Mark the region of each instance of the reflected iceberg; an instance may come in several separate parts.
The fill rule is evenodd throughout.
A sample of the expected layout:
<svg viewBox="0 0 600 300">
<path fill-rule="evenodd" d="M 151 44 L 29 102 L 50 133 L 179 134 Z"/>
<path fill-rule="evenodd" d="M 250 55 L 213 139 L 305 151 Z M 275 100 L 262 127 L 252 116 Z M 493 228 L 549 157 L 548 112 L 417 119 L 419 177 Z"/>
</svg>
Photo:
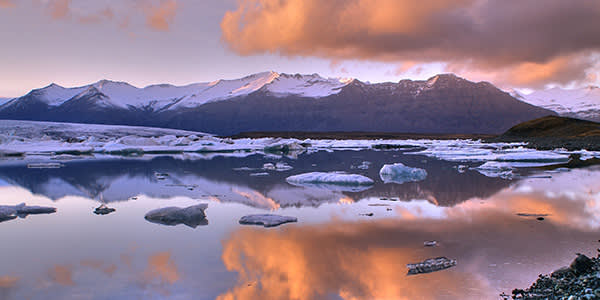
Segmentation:
<svg viewBox="0 0 600 300">
<path fill-rule="evenodd" d="M 204 203 L 185 208 L 173 207 L 168 207 L 156 209 L 149 212 L 143 217 L 150 222 L 169 226 L 173 226 L 183 224 L 189 227 L 194 228 L 201 225 L 208 225 L 208 220 L 206 219 L 206 215 L 204 211 L 209 205 Z"/>
</svg>

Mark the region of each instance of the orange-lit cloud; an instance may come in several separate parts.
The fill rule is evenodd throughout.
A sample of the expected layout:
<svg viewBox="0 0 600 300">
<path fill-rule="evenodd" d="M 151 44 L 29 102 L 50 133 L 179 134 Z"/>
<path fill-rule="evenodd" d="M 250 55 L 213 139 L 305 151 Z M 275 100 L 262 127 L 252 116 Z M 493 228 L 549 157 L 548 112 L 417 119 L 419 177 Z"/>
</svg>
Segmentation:
<svg viewBox="0 0 600 300">
<path fill-rule="evenodd" d="M 176 266 L 171 258 L 170 252 L 161 252 L 148 257 L 148 266 L 144 273 L 145 278 L 149 281 L 157 280 L 160 284 L 172 284 L 176 282 L 180 279 L 180 276 Z"/>
<path fill-rule="evenodd" d="M 57 265 L 50 269 L 50 278 L 55 282 L 61 285 L 66 286 L 73 286 L 74 284 L 73 277 L 73 273 L 71 268 L 72 267 L 68 266 Z"/>
<path fill-rule="evenodd" d="M 10 288 L 15 286 L 19 280 L 19 278 L 18 277 L 10 276 L 0 276 L 0 288 Z"/>
<path fill-rule="evenodd" d="M 600 52 L 600 1 L 575 1 L 549 0 L 542 5 L 533 0 L 520 1 L 518 5 L 502 0 L 479 1 L 473 0 L 434 0 L 417 2 L 409 0 L 333 0 L 329 1 L 307 0 L 240 0 L 236 10 L 226 12 L 221 22 L 222 38 L 231 49 L 242 55 L 266 53 L 279 53 L 283 55 L 324 57 L 335 60 L 346 59 L 356 59 L 382 61 L 398 63 L 407 62 L 406 66 L 421 63 L 441 62 L 479 72 L 515 85 L 534 86 L 550 82 L 563 83 L 585 79 L 588 72 L 598 67 L 598 60 L 594 54 Z"/>
<path fill-rule="evenodd" d="M 413 276 L 406 276 L 406 263 L 416 262 L 423 259 L 423 253 L 411 242 L 406 241 L 420 237 L 413 235 L 408 238 L 402 237 L 408 230 L 396 231 L 385 222 L 368 223 L 326 224 L 322 227 L 308 226 L 271 231 L 248 229 L 239 230 L 225 243 L 222 257 L 225 265 L 228 269 L 239 273 L 239 285 L 217 298 L 221 300 L 246 299 L 327 299 L 335 294 L 345 299 L 438 299 L 441 291 L 448 295 L 460 296 L 460 290 L 468 287 L 478 291 L 471 297 L 466 297 L 461 299 L 485 299 L 490 297 L 488 284 L 476 274 L 455 269 L 429 274 L 425 277 Z M 434 281 L 436 289 L 427 288 Z"/>
<path fill-rule="evenodd" d="M 141 0 L 133 2 L 123 2 L 106 7 L 101 10 L 88 11 L 85 9 L 74 9 L 71 0 L 48 0 L 45 4 L 45 8 L 48 14 L 55 20 L 70 20 L 82 24 L 88 24 L 114 21 L 116 26 L 122 29 L 126 29 L 130 26 L 132 19 L 143 18 L 147 27 L 152 30 L 161 31 L 168 31 L 170 24 L 174 21 L 178 8 L 178 4 L 177 0 Z M 12 2 L 8 0 L 0 0 L 0 7 L 10 7 Z"/>
<path fill-rule="evenodd" d="M 166 0 L 161 2 L 156 6 L 153 5 L 146 8 L 147 14 L 146 19 L 146 23 L 151 29 L 159 31 L 168 31 L 170 25 L 174 20 L 177 11 L 178 5 L 176 0 Z"/>
<path fill-rule="evenodd" d="M 103 21 L 104 20 L 111 20 L 113 19 L 115 15 L 113 11 L 110 7 L 107 7 L 103 10 L 92 14 L 81 16 L 78 18 L 78 22 L 85 24 L 86 23 L 98 23 Z"/>
<path fill-rule="evenodd" d="M 545 187 L 553 182 L 543 182 L 535 189 L 516 187 L 508 188 L 484 200 L 476 198 L 451 207 L 440 207 L 426 201 L 400 202 L 394 204 L 397 218 L 358 222 L 353 222 L 336 219 L 326 223 L 285 227 L 275 230 L 243 228 L 233 233 L 223 244 L 223 261 L 228 270 L 238 272 L 238 285 L 220 296 L 219 300 L 248 299 L 326 299 L 332 294 L 347 299 L 497 299 L 499 282 L 505 283 L 508 293 L 513 287 L 528 286 L 540 271 L 527 263 L 511 265 L 504 262 L 524 262 L 536 257 L 536 264 L 547 265 L 547 273 L 570 262 L 574 251 L 595 252 L 594 237 L 600 225 L 597 221 L 599 194 L 591 179 L 580 186 L 565 188 L 559 186 Z M 458 259 L 458 265 L 451 269 L 426 275 L 406 276 L 406 264 L 437 256 L 446 256 Z M 543 222 L 530 217 L 519 217 L 516 213 L 549 214 Z M 441 243 L 438 247 L 426 248 L 422 246 L 424 240 L 435 240 Z M 574 245 L 566 241 L 581 241 L 590 240 L 589 246 Z M 583 175 L 574 171 L 564 176 L 576 178 Z"/>
<path fill-rule="evenodd" d="M 0 8 L 11 8 L 16 6 L 13 0 L 0 0 Z"/>
<path fill-rule="evenodd" d="M 57 20 L 60 19 L 64 19 L 69 17 L 70 13 L 70 6 L 71 0 L 52 0 L 48 2 L 48 9 L 50 14 L 52 18 Z"/>
</svg>

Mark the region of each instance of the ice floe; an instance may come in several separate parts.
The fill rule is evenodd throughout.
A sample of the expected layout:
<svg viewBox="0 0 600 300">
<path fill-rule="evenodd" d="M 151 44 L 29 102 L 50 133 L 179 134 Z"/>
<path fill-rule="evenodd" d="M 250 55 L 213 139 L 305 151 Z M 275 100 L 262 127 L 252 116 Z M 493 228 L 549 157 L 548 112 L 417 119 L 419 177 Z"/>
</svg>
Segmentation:
<svg viewBox="0 0 600 300">
<path fill-rule="evenodd" d="M 514 168 L 511 164 L 506 162 L 489 161 L 474 169 L 478 171 L 478 172 L 485 176 L 490 177 L 495 177 L 505 179 L 512 179 L 515 175 L 513 172 Z"/>
<path fill-rule="evenodd" d="M 259 154 L 275 158 L 284 156 L 293 159 L 301 153 L 312 153 L 320 151 L 332 151 L 365 150 L 382 151 L 387 150 L 402 151 L 403 155 L 422 155 L 442 160 L 461 162 L 477 162 L 498 161 L 538 165 L 557 164 L 567 162 L 571 154 L 579 154 L 583 160 L 600 157 L 600 152 L 583 150 L 571 151 L 560 149 L 542 151 L 523 147 L 525 143 L 487 143 L 477 140 L 386 140 L 378 139 L 352 140 L 273 138 L 246 138 L 234 139 L 217 137 L 206 133 L 168 129 L 128 126 L 81 124 L 0 120 L 0 156 L 5 160 L 14 157 L 25 160 L 33 166 L 46 167 L 56 167 L 61 165 L 41 165 L 51 158 L 56 160 L 110 156 L 139 156 L 151 154 L 178 155 L 187 159 L 211 159 L 217 156 L 242 157 Z M 262 166 L 267 170 L 286 171 L 292 169 L 285 162 Z M 354 168 L 368 170 L 369 164 L 364 162 Z"/>
<path fill-rule="evenodd" d="M 168 207 L 156 209 L 149 212 L 143 217 L 150 222 L 164 225 L 173 226 L 180 224 L 184 224 L 190 227 L 194 228 L 200 225 L 207 225 L 208 221 L 206 218 L 205 210 L 208 206 L 208 204 L 204 203 L 185 208 L 175 207 Z"/>
<path fill-rule="evenodd" d="M 101 204 L 100 206 L 94 209 L 94 214 L 101 215 L 106 215 L 116 211 L 116 209 L 107 207 L 105 204 Z"/>
<path fill-rule="evenodd" d="M 401 184 L 407 182 L 420 181 L 426 179 L 427 173 L 424 169 L 408 167 L 401 163 L 395 163 L 393 164 L 386 164 L 381 168 L 379 173 L 381 180 L 387 183 L 396 183 Z"/>
<path fill-rule="evenodd" d="M 437 258 L 427 259 L 422 262 L 411 264 L 407 264 L 408 271 L 407 275 L 414 275 L 418 274 L 429 273 L 446 269 L 451 267 L 456 266 L 457 262 L 456 259 L 449 259 L 445 257 L 439 257 Z"/>
<path fill-rule="evenodd" d="M 374 184 L 373 180 L 365 176 L 356 174 L 350 174 L 343 172 L 310 172 L 287 177 L 286 180 L 290 184 L 298 186 L 313 187 L 341 191 L 360 191 L 368 189 Z"/>
<path fill-rule="evenodd" d="M 273 227 L 278 226 L 285 223 L 297 222 L 297 218 L 288 216 L 283 216 L 271 214 L 256 214 L 252 215 L 243 216 L 239 221 L 239 223 L 245 225 L 261 225 L 265 227 Z"/>
<path fill-rule="evenodd" d="M 0 222 L 14 219 L 17 217 L 25 218 L 27 215 L 34 214 L 48 214 L 56 212 L 56 208 L 52 207 L 36 206 L 28 206 L 24 203 L 12 206 L 8 205 L 0 205 Z"/>
</svg>

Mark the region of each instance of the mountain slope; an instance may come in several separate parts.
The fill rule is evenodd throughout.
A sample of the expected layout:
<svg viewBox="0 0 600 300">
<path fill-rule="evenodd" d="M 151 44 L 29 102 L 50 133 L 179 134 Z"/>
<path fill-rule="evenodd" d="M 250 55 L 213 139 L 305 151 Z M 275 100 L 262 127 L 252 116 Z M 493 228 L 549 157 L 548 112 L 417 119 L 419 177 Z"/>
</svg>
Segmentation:
<svg viewBox="0 0 600 300">
<path fill-rule="evenodd" d="M 316 74 L 308 75 L 294 75 L 264 72 L 233 80 L 221 80 L 178 87 L 170 85 L 155 85 L 143 88 L 136 88 L 126 83 L 103 80 L 87 86 L 69 89 L 53 85 L 37 90 L 0 106 L 0 118 L 11 119 L 151 126 L 193 130 L 225 135 L 254 131 L 341 131 L 428 133 L 500 133 L 517 123 L 554 113 L 517 100 L 486 82 L 474 83 L 451 74 L 437 75 L 426 81 L 403 80 L 397 83 L 383 83 L 371 84 L 352 79 L 327 79 Z"/>
<path fill-rule="evenodd" d="M 536 91 L 530 94 L 522 95 L 512 92 L 513 96 L 525 102 L 551 110 L 556 112 L 562 116 L 572 117 L 596 121 L 600 121 L 600 88 L 595 86 L 591 86 L 581 89 L 562 89 L 557 87 L 551 89 Z"/>
</svg>

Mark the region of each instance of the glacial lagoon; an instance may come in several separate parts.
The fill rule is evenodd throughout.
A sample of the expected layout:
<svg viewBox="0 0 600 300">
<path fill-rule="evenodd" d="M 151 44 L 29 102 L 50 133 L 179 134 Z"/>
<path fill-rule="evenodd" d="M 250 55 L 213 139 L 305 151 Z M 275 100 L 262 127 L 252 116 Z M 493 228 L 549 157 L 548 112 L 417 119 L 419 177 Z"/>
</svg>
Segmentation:
<svg viewBox="0 0 600 300">
<path fill-rule="evenodd" d="M 30 165 L 36 160 L 15 158 L 0 161 L 0 205 L 26 204 L 55 207 L 56 213 L 20 217 L 0 223 L 2 246 L 0 261 L 0 299 L 399 299 L 498 299 L 502 292 L 509 294 L 513 288 L 529 286 L 542 273 L 547 273 L 569 264 L 577 252 L 595 256 L 599 246 L 600 202 L 600 167 L 543 169 L 528 161 L 515 169 L 498 169 L 491 173 L 478 168 L 483 162 L 452 159 L 452 154 L 441 150 L 414 154 L 414 150 L 398 148 L 386 151 L 363 149 L 307 152 L 292 156 L 280 154 L 212 155 L 208 157 L 177 155 L 122 156 L 52 160 L 56 165 Z M 335 171 L 361 175 L 374 180 L 372 185 L 350 189 L 344 186 L 291 184 L 285 179 L 298 174 Z M 155 209 L 174 206 L 183 208 L 203 203 L 207 205 L 205 222 L 186 224 L 162 224 L 146 220 L 143 216 Z M 396 163 L 424 170 L 427 177 L 406 181 L 384 181 L 378 174 L 383 165 Z M 253 214 L 274 214 L 298 218 L 296 222 L 268 228 L 238 223 L 241 217 Z M 436 272 L 408 275 L 407 265 L 438 257 L 456 260 L 456 265 Z M 105 214 L 93 213 L 102 204 L 116 211 Z"/>
</svg>

